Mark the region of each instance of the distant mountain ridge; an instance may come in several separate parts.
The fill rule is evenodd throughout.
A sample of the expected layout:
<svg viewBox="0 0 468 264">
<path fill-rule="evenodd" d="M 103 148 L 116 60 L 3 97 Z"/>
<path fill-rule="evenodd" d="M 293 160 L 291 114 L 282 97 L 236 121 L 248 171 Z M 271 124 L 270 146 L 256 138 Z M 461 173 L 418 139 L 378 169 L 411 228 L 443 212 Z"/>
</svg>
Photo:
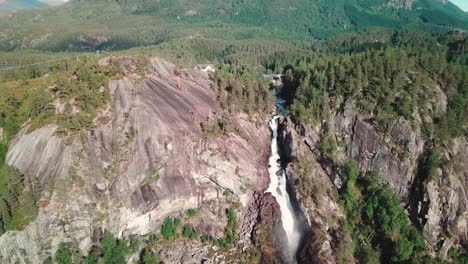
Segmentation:
<svg viewBox="0 0 468 264">
<path fill-rule="evenodd" d="M 74 5 L 102 3 L 117 3 L 126 13 L 158 16 L 181 21 L 188 20 L 207 20 L 220 19 L 227 22 L 243 23 L 258 26 L 271 26 L 284 29 L 288 32 L 292 30 L 301 32 L 308 31 L 313 35 L 321 36 L 331 31 L 336 31 L 373 26 L 379 26 L 396 28 L 411 24 L 421 23 L 454 27 L 468 28 L 468 15 L 448 0 L 337 0 L 333 1 L 323 0 L 294 0 L 290 1 L 276 0 L 242 0 L 238 1 L 232 0 L 221 1 L 211 0 L 161 0 L 157 1 L 147 0 L 72 0 Z"/>
<path fill-rule="evenodd" d="M 0 11 L 5 11 L 14 10 L 25 9 L 38 8 L 47 6 L 48 5 L 44 3 L 37 0 L 2 0 L 4 1 L 0 1 Z"/>
<path fill-rule="evenodd" d="M 54 51 L 67 50 L 122 49 L 138 46 L 160 43 L 169 39 L 199 35 L 204 36 L 239 39 L 250 39 L 264 36 L 289 40 L 306 40 L 327 38 L 339 32 L 361 30 L 375 27 L 392 29 L 415 28 L 432 32 L 446 31 L 459 28 L 468 30 L 468 14 L 447 0 L 338 0 L 334 1 L 324 0 L 293 0 L 289 1 L 277 0 L 139 0 L 73 0 L 55 10 L 33 10 L 34 14 L 18 14 L 12 17 L 0 19 L 0 49 L 7 50 L 21 47 L 45 49 Z M 28 18 L 40 16 L 40 21 Z"/>
<path fill-rule="evenodd" d="M 41 8 L 51 6 L 56 6 L 61 5 L 68 1 L 69 0 L 0 0 L 0 12 L 4 11 L 8 11 L 23 10 Z"/>
</svg>

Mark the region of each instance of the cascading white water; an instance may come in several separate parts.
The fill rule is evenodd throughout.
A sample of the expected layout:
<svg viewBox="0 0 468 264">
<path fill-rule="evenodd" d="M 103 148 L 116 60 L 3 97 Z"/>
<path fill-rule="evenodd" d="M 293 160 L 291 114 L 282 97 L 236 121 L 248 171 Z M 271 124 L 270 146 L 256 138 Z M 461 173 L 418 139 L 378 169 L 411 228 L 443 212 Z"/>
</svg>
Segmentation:
<svg viewBox="0 0 468 264">
<path fill-rule="evenodd" d="M 279 116 L 274 116 L 270 122 L 270 126 L 272 133 L 271 155 L 269 159 L 269 166 L 270 184 L 267 192 L 270 192 L 275 198 L 280 207 L 281 211 L 283 227 L 287 236 L 289 253 L 293 259 L 292 260 L 293 264 L 297 262 L 295 257 L 300 241 L 300 233 L 295 215 L 294 210 L 291 204 L 290 198 L 286 188 L 286 176 L 284 171 L 281 167 L 279 162 L 280 156 L 279 156 L 277 139 L 278 131 L 277 132 L 278 126 Z"/>
</svg>

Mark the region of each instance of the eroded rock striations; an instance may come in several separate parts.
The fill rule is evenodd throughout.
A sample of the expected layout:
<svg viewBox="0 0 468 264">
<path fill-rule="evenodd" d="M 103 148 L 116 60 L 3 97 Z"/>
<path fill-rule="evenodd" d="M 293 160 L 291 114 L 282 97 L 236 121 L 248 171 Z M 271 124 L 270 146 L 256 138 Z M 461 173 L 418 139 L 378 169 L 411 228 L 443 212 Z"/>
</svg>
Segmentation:
<svg viewBox="0 0 468 264">
<path fill-rule="evenodd" d="M 455 242 L 463 244 L 467 243 L 468 167 L 468 151 L 466 138 L 457 138 L 443 150 L 441 166 L 435 178 L 421 178 L 421 165 L 427 157 L 428 146 L 431 142 L 422 135 L 418 116 L 413 124 L 401 117 L 390 120 L 386 133 L 379 129 L 373 120 L 373 116 L 359 111 L 354 100 L 343 102 L 343 107 L 331 113 L 327 129 L 337 142 L 338 148 L 334 154 L 335 164 L 344 164 L 347 156 L 357 161 L 359 168 L 362 172 L 377 172 L 380 177 L 402 200 L 411 202 L 401 204 L 408 209 L 408 214 L 421 230 L 425 239 L 434 250 L 440 251 L 442 257 L 446 256 L 449 249 Z M 332 164 L 320 148 L 324 129 L 320 124 L 314 127 L 295 122 L 289 118 L 285 118 L 280 126 L 279 141 L 283 159 L 286 163 L 290 187 L 297 196 L 297 205 L 304 213 L 304 218 L 310 234 L 306 235 L 298 254 L 300 262 L 306 263 L 306 259 L 312 259 L 314 263 L 335 263 L 339 259 L 349 263 L 353 261 L 352 252 L 343 252 L 343 243 L 349 243 L 350 238 L 339 232 L 339 225 L 345 218 L 343 211 L 336 201 L 336 195 L 332 195 L 342 184 L 341 178 L 332 167 Z M 436 104 L 436 111 L 445 111 L 446 103 L 442 100 Z"/>
<path fill-rule="evenodd" d="M 364 115 L 355 110 L 354 101 L 345 102 L 344 111 L 336 114 L 332 126 L 339 142 L 344 143 L 346 154 L 357 161 L 361 170 L 365 172 L 375 171 L 402 200 L 410 200 L 410 204 L 406 204 L 410 210 L 417 211 L 417 219 L 422 227 L 424 238 L 436 249 L 440 243 L 446 244 L 445 248 L 449 247 L 447 243 L 452 243 L 456 239 L 465 244 L 467 231 L 466 223 L 468 219 L 467 208 L 468 203 L 467 194 L 468 186 L 467 181 L 468 171 L 466 159 L 468 152 L 466 138 L 457 138 L 443 150 L 441 166 L 439 173 L 434 179 L 428 178 L 421 179 L 421 164 L 427 157 L 427 152 L 431 142 L 422 134 L 420 119 L 417 115 L 413 124 L 401 117 L 391 120 L 385 132 L 380 131 L 372 120 L 372 115 Z M 445 111 L 446 104 L 443 97 L 438 97 L 443 99 L 436 104 L 435 111 Z M 420 197 L 416 197 L 414 186 L 419 182 L 421 186 L 418 191 L 422 193 Z M 446 254 L 446 249 L 442 249 L 442 253 Z M 441 88 L 435 87 L 436 92 Z"/>
<path fill-rule="evenodd" d="M 319 154 L 314 145 L 320 137 L 317 131 L 302 125 L 297 125 L 288 117 L 283 120 L 279 127 L 278 137 L 282 160 L 286 161 L 286 172 L 288 179 L 288 190 L 293 203 L 304 228 L 304 235 L 297 254 L 298 263 L 336 263 L 338 258 L 349 263 L 353 262 L 352 252 L 344 252 L 345 255 L 338 256 L 336 249 L 339 243 L 351 243 L 351 237 L 337 237 L 341 222 L 345 220 L 345 215 L 333 194 L 335 187 L 327 172 L 326 164 L 321 163 Z"/>
<path fill-rule="evenodd" d="M 7 154 L 7 163 L 17 168 L 28 177 L 36 177 L 43 190 L 38 218 L 21 231 L 9 231 L 0 237 L 0 262 L 28 261 L 39 264 L 48 256 L 53 255 L 61 242 L 72 242 L 78 244 L 82 254 L 86 254 L 103 230 L 108 230 L 120 238 L 135 234 L 142 235 L 157 231 L 166 217 L 183 212 L 190 208 L 199 208 L 203 220 L 193 223 L 201 235 L 221 236 L 226 222 L 225 209 L 228 205 L 223 193 L 230 192 L 240 200 L 239 218 L 242 235 L 241 241 L 247 250 L 254 223 L 245 223 L 256 220 L 256 213 L 248 210 L 254 202 L 253 193 L 264 190 L 268 183 L 267 159 L 269 151 L 270 132 L 267 126 L 268 117 L 256 116 L 252 118 L 242 114 L 232 117 L 238 132 L 215 137 L 203 137 L 200 124 L 217 117 L 219 110 L 213 83 L 206 72 L 183 69 L 158 58 L 151 59 L 147 75 L 143 77 L 135 73 L 131 58 L 121 58 L 126 70 L 125 77 L 110 82 L 111 101 L 107 108 L 100 110 L 95 122 L 96 127 L 83 138 L 70 141 L 55 135 L 57 127 L 52 124 L 27 134 L 27 126 L 17 135 Z M 185 258 L 200 263 L 206 250 L 187 250 L 187 254 L 197 252 Z M 164 251 L 162 257 L 167 256 L 169 262 L 183 260 L 184 256 L 171 260 L 172 253 Z"/>
</svg>

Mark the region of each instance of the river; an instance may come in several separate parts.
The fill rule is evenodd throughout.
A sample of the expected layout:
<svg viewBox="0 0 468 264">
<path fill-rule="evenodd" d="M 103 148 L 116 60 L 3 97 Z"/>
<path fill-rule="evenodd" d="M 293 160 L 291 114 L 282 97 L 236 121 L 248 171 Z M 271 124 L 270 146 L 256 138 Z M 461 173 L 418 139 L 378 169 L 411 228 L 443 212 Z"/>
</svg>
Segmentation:
<svg viewBox="0 0 468 264">
<path fill-rule="evenodd" d="M 292 259 L 291 263 L 297 263 L 295 255 L 296 255 L 301 236 L 294 210 L 291 203 L 289 195 L 287 191 L 286 176 L 284 169 L 281 168 L 280 157 L 278 150 L 278 144 L 277 140 L 278 130 L 278 124 L 280 116 L 274 116 L 270 122 L 270 127 L 272 132 L 271 155 L 269 159 L 269 165 L 270 185 L 266 192 L 270 192 L 275 198 L 280 207 L 282 218 L 283 227 L 286 233 L 288 242 L 287 248 Z"/>
</svg>

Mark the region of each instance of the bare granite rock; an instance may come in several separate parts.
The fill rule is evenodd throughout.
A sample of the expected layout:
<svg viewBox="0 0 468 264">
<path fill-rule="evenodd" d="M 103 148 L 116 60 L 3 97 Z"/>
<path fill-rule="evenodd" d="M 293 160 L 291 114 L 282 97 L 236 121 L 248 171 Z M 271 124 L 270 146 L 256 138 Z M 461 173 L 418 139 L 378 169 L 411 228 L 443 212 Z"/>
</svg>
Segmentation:
<svg viewBox="0 0 468 264">
<path fill-rule="evenodd" d="M 448 250 L 454 241 L 458 241 L 462 244 L 468 243 L 468 195 L 467 191 L 468 181 L 468 142 L 464 138 L 455 140 L 452 148 L 444 156 L 452 162 L 446 162 L 447 165 L 439 169 L 438 173 L 435 178 L 430 180 L 425 187 L 425 194 L 423 203 L 427 205 L 427 211 L 424 218 L 423 234 L 425 238 L 432 246 L 436 247 L 438 243 L 443 242 L 442 251 L 442 255 L 446 256 Z"/>
<path fill-rule="evenodd" d="M 257 195 L 256 201 L 259 212 L 254 231 L 254 236 L 253 238 L 255 242 L 259 247 L 261 254 L 259 263 L 263 263 L 267 264 L 274 263 L 287 263 L 290 258 L 287 248 L 287 237 L 282 225 L 281 214 L 281 210 L 274 196 L 269 193 Z"/>
<path fill-rule="evenodd" d="M 120 238 L 135 234 L 141 235 L 158 231 L 162 222 L 166 217 L 194 208 L 207 208 L 203 215 L 206 226 L 198 225 L 202 231 L 212 235 L 221 235 L 225 224 L 215 212 L 225 213 L 226 201 L 223 192 L 228 191 L 241 201 L 240 213 L 248 213 L 246 209 L 253 200 L 253 192 L 265 189 L 268 183 L 267 159 L 269 151 L 270 134 L 265 117 L 257 116 L 253 119 L 241 114 L 232 119 L 240 133 L 232 133 L 217 137 L 204 138 L 201 134 L 200 124 L 218 116 L 219 110 L 213 83 L 207 73 L 199 70 L 187 70 L 157 58 L 153 58 L 146 78 L 129 73 L 120 80 L 111 81 L 110 88 L 112 99 L 108 107 L 99 111 L 96 121 L 96 128 L 89 132 L 86 141 L 75 140 L 70 144 L 55 134 L 57 127 L 52 124 L 27 134 L 27 127 L 23 128 L 13 141 L 7 156 L 7 163 L 17 168 L 28 177 L 36 177 L 44 189 L 42 197 L 44 206 L 40 208 L 38 218 L 21 231 L 9 231 L 0 237 L 0 262 L 40 263 L 55 252 L 60 242 L 76 242 L 84 255 L 96 241 L 96 231 L 108 230 Z M 240 226 L 253 226 L 245 222 L 254 218 L 239 216 Z M 194 249 L 200 257 L 206 251 Z M 161 257 L 167 256 L 171 261 L 170 253 L 164 253 Z"/>
<path fill-rule="evenodd" d="M 430 144 L 422 134 L 418 117 L 412 124 L 402 117 L 387 120 L 389 124 L 383 129 L 378 127 L 370 113 L 361 113 L 353 100 L 348 100 L 334 112 L 330 113 L 330 121 L 327 125 L 330 133 L 337 140 L 337 147 L 334 154 L 334 163 L 344 165 L 348 157 L 356 160 L 361 171 L 366 172 L 376 172 L 403 201 L 410 197 L 418 206 L 418 219 L 423 235 L 432 247 L 433 252 L 440 250 L 442 258 L 455 243 L 467 244 L 468 233 L 468 216 L 467 212 L 468 198 L 468 158 L 468 144 L 465 138 L 458 138 L 445 148 L 442 165 L 436 179 L 421 179 L 419 173 L 420 167 L 426 156 Z M 314 263 L 335 263 L 337 243 L 349 239 L 336 234 L 344 215 L 331 193 L 342 186 L 341 180 L 328 159 L 320 150 L 321 135 L 323 128 L 320 123 L 314 127 L 299 123 L 286 118 L 279 130 L 279 142 L 282 159 L 287 167 L 289 182 L 298 203 L 299 212 L 303 212 L 305 224 L 309 233 L 303 236 L 309 238 L 303 242 L 298 253 L 300 262 L 309 259 Z M 444 112 L 446 107 L 446 97 L 442 96 L 440 102 L 431 102 L 436 112 Z M 435 95 L 441 92 L 440 87 L 434 86 Z M 349 261 L 353 261 L 352 252 L 348 252 Z M 303 193 L 305 190 L 314 190 L 310 193 Z M 419 189 L 414 188 L 419 184 Z"/>
<path fill-rule="evenodd" d="M 279 144 L 282 160 L 290 161 L 286 166 L 286 172 L 288 179 L 288 186 L 290 197 L 300 222 L 302 222 L 303 238 L 297 253 L 298 263 L 337 263 L 337 248 L 339 243 L 350 242 L 351 237 L 336 237 L 336 233 L 340 230 L 341 221 L 345 221 L 345 215 L 335 198 L 333 194 L 335 187 L 331 179 L 328 165 L 324 162 L 315 146 L 320 138 L 317 129 L 299 124 L 295 124 L 288 117 L 279 125 L 278 136 Z M 348 263 L 354 263 L 352 252 L 345 252 L 348 254 L 342 257 Z"/>
<path fill-rule="evenodd" d="M 412 127 L 410 123 L 401 117 L 391 121 L 387 134 L 380 132 L 371 121 L 371 116 L 362 115 L 357 109 L 353 100 L 348 100 L 344 105 L 344 110 L 335 114 L 332 119 L 332 128 L 338 142 L 343 142 L 346 147 L 344 151 L 349 156 L 357 161 L 361 170 L 365 172 L 374 171 L 378 172 L 382 179 L 388 183 L 398 196 L 403 197 L 408 196 L 408 191 L 414 178 L 417 169 L 419 156 L 423 153 L 425 141 L 423 139 L 419 127 Z"/>
<path fill-rule="evenodd" d="M 402 200 L 412 195 L 411 191 L 415 183 L 421 161 L 427 153 L 427 142 L 421 131 L 418 120 L 413 125 L 402 117 L 391 120 L 386 132 L 380 132 L 371 121 L 372 117 L 363 115 L 356 110 L 352 100 L 345 103 L 343 112 L 338 112 L 334 117 L 337 141 L 345 144 L 345 150 L 349 156 L 357 161 L 361 170 L 365 172 L 375 171 Z M 443 165 L 436 180 L 422 182 L 424 195 L 420 203 L 419 213 L 423 224 L 423 234 L 427 241 L 436 249 L 440 243 L 446 239 L 446 234 L 449 238 L 454 238 L 462 242 L 467 240 L 467 192 L 468 188 L 467 177 L 468 173 L 467 162 L 468 151 L 466 139 L 460 138 L 454 140 L 453 145 L 445 154 Z M 446 96 L 439 96 L 440 102 L 434 102 L 436 111 L 443 112 L 446 107 Z M 437 95 L 442 92 L 439 86 L 435 86 L 434 90 Z"/>
</svg>

